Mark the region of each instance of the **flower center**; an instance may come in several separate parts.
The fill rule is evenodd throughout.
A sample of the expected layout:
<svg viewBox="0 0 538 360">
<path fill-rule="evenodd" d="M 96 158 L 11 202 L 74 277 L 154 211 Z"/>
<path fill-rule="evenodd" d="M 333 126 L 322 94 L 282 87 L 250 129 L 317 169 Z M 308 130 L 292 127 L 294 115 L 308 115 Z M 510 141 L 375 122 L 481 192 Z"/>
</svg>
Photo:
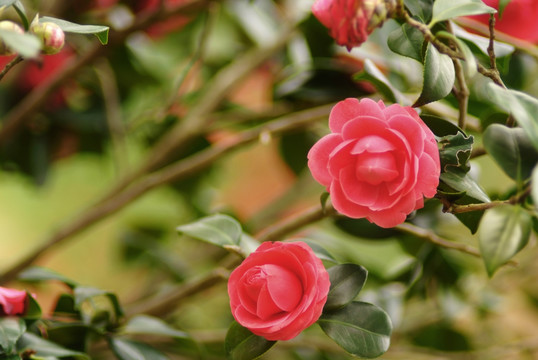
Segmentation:
<svg viewBox="0 0 538 360">
<path fill-rule="evenodd" d="M 356 174 L 358 179 L 367 182 L 372 185 L 377 185 L 383 182 L 388 182 L 393 180 L 397 177 L 399 173 L 396 169 L 396 163 L 394 157 L 391 152 L 372 153 L 368 152 L 364 152 L 358 156 L 356 167 Z"/>
</svg>

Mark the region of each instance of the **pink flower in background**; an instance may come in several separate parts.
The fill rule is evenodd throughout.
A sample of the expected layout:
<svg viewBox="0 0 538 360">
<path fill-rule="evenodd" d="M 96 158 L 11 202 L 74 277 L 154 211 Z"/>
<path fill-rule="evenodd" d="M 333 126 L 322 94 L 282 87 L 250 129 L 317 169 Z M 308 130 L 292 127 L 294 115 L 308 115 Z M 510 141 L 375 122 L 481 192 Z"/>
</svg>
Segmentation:
<svg viewBox="0 0 538 360">
<path fill-rule="evenodd" d="M 307 244 L 303 242 L 267 242 L 260 245 L 258 249 L 245 259 L 242 264 L 233 271 L 228 282 L 228 290 L 232 313 L 237 322 L 254 333 L 271 341 L 292 339 L 305 329 L 317 321 L 321 314 L 326 301 L 330 285 L 329 276 L 321 261 Z"/>
<path fill-rule="evenodd" d="M 353 46 L 358 46 L 367 40 L 368 35 L 377 27 L 381 26 L 386 19 L 390 14 L 395 5 L 392 1 L 382 0 L 316 0 L 312 7 L 312 13 L 323 25 L 329 29 L 330 36 L 334 38 L 338 45 L 346 46 L 349 51 Z"/>
<path fill-rule="evenodd" d="M 496 20 L 495 30 L 499 31 L 516 38 L 534 43 L 538 43 L 538 1 L 534 0 L 511 0 L 505 8 L 500 19 L 497 13 L 495 16 Z M 468 17 L 488 26 L 490 16 L 487 14 Z M 499 4 L 499 0 L 482 0 L 485 4 L 498 10 Z"/>
<path fill-rule="evenodd" d="M 20 315 L 24 314 L 26 309 L 27 295 L 25 291 L 21 291 L 4 287 L 0 287 L 0 316 L 6 316 Z"/>
<path fill-rule="evenodd" d="M 423 206 L 423 196 L 431 198 L 435 196 L 440 174 L 440 162 L 437 144 L 433 134 L 420 118 L 414 109 L 396 104 L 386 107 L 382 101 L 376 102 L 366 98 L 359 101 L 353 98 L 349 98 L 334 105 L 329 118 L 329 126 L 332 133 L 321 138 L 311 149 L 308 155 L 308 165 L 314 178 L 329 190 L 333 205 L 338 212 L 353 218 L 365 218 L 381 227 L 393 227 L 405 221 L 407 215 Z"/>
</svg>

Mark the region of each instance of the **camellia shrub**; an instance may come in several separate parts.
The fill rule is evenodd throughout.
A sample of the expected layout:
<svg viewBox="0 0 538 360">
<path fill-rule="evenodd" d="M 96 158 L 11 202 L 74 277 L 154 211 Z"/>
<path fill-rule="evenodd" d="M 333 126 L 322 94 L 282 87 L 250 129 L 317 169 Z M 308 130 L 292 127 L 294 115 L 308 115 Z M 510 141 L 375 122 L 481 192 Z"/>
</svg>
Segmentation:
<svg viewBox="0 0 538 360">
<path fill-rule="evenodd" d="M 504 359 L 537 358 L 538 275 L 536 242 L 538 161 L 538 63 L 536 2 L 524 0 L 274 0 L 83 1 L 79 2 L 0 0 L 0 265 L 0 360 L 48 359 L 308 359 Z"/>
</svg>

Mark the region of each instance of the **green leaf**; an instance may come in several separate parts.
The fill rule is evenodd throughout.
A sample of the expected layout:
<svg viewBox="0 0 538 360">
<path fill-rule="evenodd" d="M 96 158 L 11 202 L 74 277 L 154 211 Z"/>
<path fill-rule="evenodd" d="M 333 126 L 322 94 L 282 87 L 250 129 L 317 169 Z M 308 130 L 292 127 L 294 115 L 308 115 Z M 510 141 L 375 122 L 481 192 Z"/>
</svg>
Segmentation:
<svg viewBox="0 0 538 360">
<path fill-rule="evenodd" d="M 457 17 L 462 16 L 482 14 L 487 13 L 491 14 L 496 13 L 495 9 L 486 5 L 480 0 L 436 0 L 433 5 L 433 12 L 432 19 L 429 25 L 431 27 L 438 22 L 448 20 Z"/>
<path fill-rule="evenodd" d="M 41 318 L 42 313 L 41 308 L 40 306 L 32 295 L 28 291 L 27 294 L 27 299 L 28 303 L 25 315 L 24 316 L 25 319 L 37 319 Z"/>
<path fill-rule="evenodd" d="M 16 344 L 20 337 L 24 334 L 26 330 L 26 326 L 24 321 L 22 318 L 12 317 L 7 317 L 3 318 L 0 318 L 0 358 L 2 353 L 11 354 L 16 348 Z"/>
<path fill-rule="evenodd" d="M 443 137 L 451 135 L 456 135 L 460 133 L 464 134 L 463 130 L 451 121 L 441 118 L 437 116 L 426 114 L 421 114 L 420 117 L 432 132 L 438 137 Z"/>
<path fill-rule="evenodd" d="M 443 172 L 453 172 L 457 170 L 467 173 L 470 169 L 468 162 L 470 158 L 474 141 L 473 136 L 466 136 L 463 132 L 459 132 L 454 135 L 448 135 L 443 137 L 438 140 L 438 143 L 441 147 L 439 152 L 440 154 L 441 167 Z"/>
<path fill-rule="evenodd" d="M 532 220 L 530 215 L 523 209 L 519 206 L 504 205 L 487 210 L 483 218 L 478 232 L 478 236 L 480 248 L 489 276 L 492 276 L 497 269 L 509 260 L 527 244 L 531 233 L 532 225 Z"/>
<path fill-rule="evenodd" d="M 427 23 L 431 19 L 432 11 L 434 0 L 404 0 L 404 3 L 411 13 L 412 16 L 420 19 L 423 23 Z"/>
<path fill-rule="evenodd" d="M 467 173 L 457 172 L 444 172 L 446 173 L 441 173 L 440 180 L 449 186 L 453 189 L 459 192 L 465 192 L 467 196 L 482 202 L 486 203 L 491 201 L 487 194 L 485 192 Z"/>
<path fill-rule="evenodd" d="M 75 288 L 78 284 L 74 281 L 58 273 L 43 267 L 35 266 L 27 269 L 21 272 L 18 277 L 18 280 L 28 282 L 38 282 L 49 281 L 53 280 L 62 282 L 71 288 Z"/>
<path fill-rule="evenodd" d="M 51 22 L 57 24 L 65 32 L 75 33 L 82 34 L 93 34 L 100 40 L 101 44 L 106 45 L 108 41 L 109 26 L 93 25 L 81 25 L 60 19 L 49 17 L 43 17 L 38 20 L 42 23 L 47 22 Z"/>
<path fill-rule="evenodd" d="M 71 358 L 83 360 L 90 360 L 90 357 L 86 354 L 68 349 L 46 340 L 32 333 L 24 333 L 19 340 L 18 345 L 19 350 L 32 350 L 36 352 L 36 356 L 42 357 Z"/>
<path fill-rule="evenodd" d="M 333 257 L 334 256 L 330 253 L 323 247 L 319 244 L 309 239 L 303 238 L 297 238 L 293 240 L 296 241 L 301 241 L 306 243 L 313 251 L 316 256 L 322 260 L 327 261 L 333 263 L 337 263 L 337 260 Z"/>
<path fill-rule="evenodd" d="M 538 160 L 538 152 L 533 146 L 523 129 L 519 128 L 511 128 L 498 124 L 493 124 L 488 127 L 484 133 L 483 140 L 484 146 L 487 151 L 508 176 L 517 181 L 522 181 L 529 178 Z"/>
<path fill-rule="evenodd" d="M 431 43 L 428 43 L 424 62 L 423 87 L 422 92 L 413 107 L 418 107 L 443 98 L 451 92 L 455 79 L 455 72 L 453 62 L 449 56 L 439 53 Z"/>
<path fill-rule="evenodd" d="M 353 78 L 356 81 L 367 81 L 373 84 L 380 93 L 391 102 L 396 103 L 403 103 L 407 100 L 389 81 L 385 76 L 376 66 L 369 58 L 364 61 L 363 71 L 359 73 L 354 75 Z"/>
<path fill-rule="evenodd" d="M 7 7 L 12 5 L 16 2 L 18 1 L 16 0 L 0 0 L 0 7 Z"/>
<path fill-rule="evenodd" d="M 503 15 L 504 10 L 508 4 L 509 4 L 511 0 L 499 0 L 498 9 L 498 15 L 501 20 L 502 17 L 502 13 Z"/>
<path fill-rule="evenodd" d="M 392 330 L 392 323 L 387 313 L 375 305 L 363 302 L 351 302 L 350 304 L 336 311 L 323 313 L 318 322 L 324 332 L 339 345 L 348 352 L 354 355 L 364 358 L 373 358 L 378 357 L 388 350 L 390 343 L 390 337 Z"/>
<path fill-rule="evenodd" d="M 440 31 L 436 33 L 436 37 L 446 38 L 451 40 L 459 49 L 465 60 L 461 62 L 465 73 L 469 77 L 473 77 L 477 72 L 477 63 L 474 55 L 471 50 L 465 42 L 459 39 L 454 35 L 448 32 L 444 31 Z"/>
<path fill-rule="evenodd" d="M 16 0 L 13 6 L 15 10 L 21 19 L 22 22 L 25 29 L 28 30 L 29 26 L 29 23 L 24 6 L 20 0 Z"/>
<path fill-rule="evenodd" d="M 4 30 L 0 30 L 0 39 L 3 40 L 8 47 L 23 57 L 28 58 L 33 58 L 37 57 L 40 53 L 42 45 L 38 38 L 34 35 L 26 33 L 22 34 L 10 31 Z"/>
<path fill-rule="evenodd" d="M 363 287 L 367 279 L 368 271 L 360 265 L 348 263 L 334 266 L 328 269 L 328 271 L 330 278 L 330 288 L 325 306 L 323 311 L 331 311 L 345 306 L 355 299 Z"/>
<path fill-rule="evenodd" d="M 538 114 L 538 100 L 522 92 L 504 89 L 498 86 L 493 83 L 489 83 L 489 89 L 492 96 L 492 102 L 502 108 L 503 110 L 512 115 L 525 131 L 535 148 L 538 149 L 538 122 L 536 119 L 536 114 Z"/>
<path fill-rule="evenodd" d="M 424 36 L 419 30 L 407 24 L 405 24 L 390 33 L 387 40 L 387 43 L 390 50 L 400 55 L 411 58 L 423 63 L 423 54 Z"/>
<path fill-rule="evenodd" d="M 196 239 L 204 241 L 218 246 L 233 245 L 240 245 L 240 241 L 242 234 L 241 225 L 236 220 L 229 216 L 221 214 L 214 215 L 202 218 L 193 223 L 188 224 L 177 227 L 178 232 L 182 233 Z"/>
<path fill-rule="evenodd" d="M 77 286 L 74 291 L 75 308 L 81 311 L 86 324 L 96 324 L 100 323 L 105 326 L 116 323 L 119 317 L 123 316 L 123 311 L 115 294 L 107 291 L 91 287 Z M 92 305 L 86 308 L 82 307 L 87 302 Z"/>
<path fill-rule="evenodd" d="M 131 340 L 116 338 L 111 338 L 109 342 L 111 348 L 120 360 L 169 360 L 164 354 L 148 345 L 143 343 Z"/>
<path fill-rule="evenodd" d="M 267 352 L 277 341 L 269 341 L 262 337 L 254 334 L 249 330 L 243 327 L 238 323 L 234 321 L 231 325 L 227 333 L 225 340 L 225 349 L 227 358 L 231 360 L 250 360 L 255 359 Z"/>
<path fill-rule="evenodd" d="M 125 326 L 122 331 L 122 333 L 127 334 L 145 334 L 154 335 L 167 336 L 175 338 L 189 338 L 188 334 L 182 331 L 176 329 L 172 327 L 160 319 L 151 316 L 145 315 L 138 315 L 129 320 L 129 321 Z"/>
</svg>

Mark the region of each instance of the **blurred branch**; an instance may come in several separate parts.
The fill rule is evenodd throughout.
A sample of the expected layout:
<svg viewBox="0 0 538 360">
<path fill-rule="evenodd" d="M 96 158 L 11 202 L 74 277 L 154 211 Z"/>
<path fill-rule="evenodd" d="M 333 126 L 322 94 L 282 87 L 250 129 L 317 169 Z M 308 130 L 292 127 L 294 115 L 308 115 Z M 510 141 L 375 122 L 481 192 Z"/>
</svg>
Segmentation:
<svg viewBox="0 0 538 360">
<path fill-rule="evenodd" d="M 143 30 L 155 23 L 181 13 L 198 10 L 207 7 L 209 3 L 220 0 L 188 0 L 176 7 L 160 12 L 160 11 L 137 18 L 133 25 L 123 30 L 115 32 L 111 32 L 108 45 L 104 46 L 97 42 L 85 53 L 79 56 L 73 57 L 67 61 L 64 67 L 50 78 L 32 91 L 11 110 L 6 116 L 0 130 L 0 145 L 4 144 L 10 140 L 8 139 L 22 127 L 29 116 L 37 111 L 44 104 L 51 93 L 67 80 L 75 76 L 81 68 L 91 63 L 97 58 L 104 55 L 113 48 L 123 43 L 129 35 L 137 31 Z"/>
<path fill-rule="evenodd" d="M 270 134 L 277 135 L 297 130 L 308 126 L 314 122 L 327 117 L 333 104 L 310 109 L 287 115 L 258 127 L 247 130 L 232 137 L 221 141 L 210 147 L 164 168 L 157 172 L 147 175 L 131 186 L 126 188 L 102 202 L 90 208 L 46 239 L 42 244 L 10 269 L 0 276 L 0 283 L 5 283 L 15 278 L 17 274 L 42 256 L 52 248 L 93 225 L 121 209 L 149 191 L 159 186 L 185 178 L 206 168 L 224 155 L 244 145 L 257 141 L 262 134 Z"/>
<path fill-rule="evenodd" d="M 417 237 L 424 240 L 436 245 L 447 249 L 459 251 L 473 256 L 481 259 L 481 254 L 479 250 L 466 244 L 453 242 L 445 239 L 439 236 L 432 231 L 424 229 L 409 223 L 403 223 L 396 226 L 395 229 Z M 517 261 L 511 260 L 506 263 L 513 266 L 518 266 Z"/>
<path fill-rule="evenodd" d="M 336 210 L 331 206 L 327 204 L 325 207 L 318 205 L 313 206 L 297 214 L 284 219 L 283 220 L 272 225 L 265 229 L 255 236 L 260 242 L 272 241 L 276 241 L 280 240 L 287 235 L 294 232 L 307 225 L 318 221 L 322 219 L 336 214 Z"/>
<path fill-rule="evenodd" d="M 25 59 L 20 56 L 18 56 L 8 63 L 0 73 L 0 82 L 8 72 L 16 65 L 24 60 Z"/>
</svg>

